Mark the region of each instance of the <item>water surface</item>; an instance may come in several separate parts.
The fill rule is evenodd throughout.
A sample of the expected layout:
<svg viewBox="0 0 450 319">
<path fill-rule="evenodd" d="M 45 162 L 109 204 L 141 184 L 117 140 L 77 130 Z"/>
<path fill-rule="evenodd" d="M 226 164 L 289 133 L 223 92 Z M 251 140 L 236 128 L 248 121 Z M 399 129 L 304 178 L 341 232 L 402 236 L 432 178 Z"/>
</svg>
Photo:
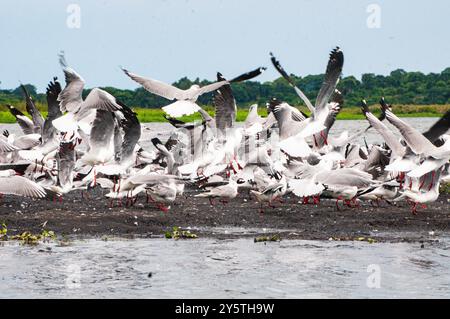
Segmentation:
<svg viewBox="0 0 450 319">
<path fill-rule="evenodd" d="M 48 297 L 77 298 L 112 297 L 139 298 L 319 298 L 364 298 L 385 297 L 389 298 L 450 297 L 450 242 L 447 238 L 420 248 L 420 243 L 381 243 L 285 240 L 280 242 L 254 243 L 252 239 L 223 240 L 211 239 L 184 240 L 148 239 L 103 241 L 94 239 L 74 242 L 69 246 L 63 247 L 54 244 L 42 244 L 37 247 L 20 246 L 16 243 L 8 243 L 1 247 L 0 270 L 0 298 L 41 298 Z"/>
</svg>

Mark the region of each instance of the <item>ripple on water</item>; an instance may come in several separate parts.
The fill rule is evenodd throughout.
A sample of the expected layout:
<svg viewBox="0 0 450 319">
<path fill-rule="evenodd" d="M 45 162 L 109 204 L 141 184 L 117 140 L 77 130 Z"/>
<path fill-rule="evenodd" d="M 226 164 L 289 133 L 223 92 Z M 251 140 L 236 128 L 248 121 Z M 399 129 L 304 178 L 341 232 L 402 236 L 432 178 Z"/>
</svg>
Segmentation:
<svg viewBox="0 0 450 319">
<path fill-rule="evenodd" d="M 0 261 L 0 297 L 131 297 L 141 298 L 176 297 L 195 297 L 202 298 L 239 296 L 245 298 L 272 297 L 285 298 L 342 297 L 346 298 L 359 297 L 450 297 L 450 273 L 447 254 L 448 239 L 441 239 L 439 243 L 429 245 L 422 249 L 417 244 L 399 243 L 379 243 L 371 244 L 360 242 L 339 243 L 324 241 L 311 241 L 289 240 L 264 244 L 254 243 L 252 239 L 222 240 L 210 239 L 184 240 L 148 239 L 106 241 L 96 240 L 75 241 L 69 247 L 59 247 L 55 244 L 42 244 L 51 248 L 51 253 L 38 252 L 42 247 L 24 247 L 10 242 L 1 247 L 2 257 Z M 377 265 L 380 271 L 381 289 L 367 288 L 368 265 Z"/>
</svg>

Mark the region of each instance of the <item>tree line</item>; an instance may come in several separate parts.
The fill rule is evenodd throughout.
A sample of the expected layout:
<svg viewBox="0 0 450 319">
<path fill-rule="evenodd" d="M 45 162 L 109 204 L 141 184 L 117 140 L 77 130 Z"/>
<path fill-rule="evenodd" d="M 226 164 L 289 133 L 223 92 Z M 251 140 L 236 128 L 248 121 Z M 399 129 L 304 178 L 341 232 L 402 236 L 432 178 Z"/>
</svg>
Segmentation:
<svg viewBox="0 0 450 319">
<path fill-rule="evenodd" d="M 406 72 L 405 70 L 398 69 L 385 76 L 371 73 L 363 74 L 360 80 L 352 76 L 342 77 L 337 88 L 344 94 L 345 106 L 358 106 L 362 98 L 366 99 L 369 104 L 376 104 L 380 97 L 384 96 L 389 103 L 398 104 L 428 105 L 433 104 L 450 104 L 450 67 L 439 73 Z M 234 96 L 239 107 L 247 107 L 254 102 L 262 106 L 273 97 L 287 102 L 292 105 L 302 105 L 303 103 L 284 79 L 280 77 L 276 80 L 264 82 L 250 81 L 232 84 Z M 111 87 L 104 87 L 104 89 L 126 104 L 132 107 L 157 108 L 168 104 L 167 100 L 146 91 L 142 87 L 134 90 L 122 89 Z M 313 103 L 325 75 L 319 75 L 309 75 L 304 77 L 292 75 L 296 84 L 310 99 Z M 13 104 L 23 100 L 22 89 L 18 87 L 11 90 L 0 90 L 0 104 Z M 211 81 L 197 79 L 193 80 L 184 77 L 172 84 L 185 90 L 193 84 L 205 85 Z M 45 94 L 37 93 L 34 85 L 26 84 L 28 90 L 37 102 L 45 103 Z M 203 105 L 210 105 L 212 101 L 212 93 L 200 96 L 199 103 Z M 90 90 L 85 90 L 84 95 L 88 94 Z"/>
</svg>

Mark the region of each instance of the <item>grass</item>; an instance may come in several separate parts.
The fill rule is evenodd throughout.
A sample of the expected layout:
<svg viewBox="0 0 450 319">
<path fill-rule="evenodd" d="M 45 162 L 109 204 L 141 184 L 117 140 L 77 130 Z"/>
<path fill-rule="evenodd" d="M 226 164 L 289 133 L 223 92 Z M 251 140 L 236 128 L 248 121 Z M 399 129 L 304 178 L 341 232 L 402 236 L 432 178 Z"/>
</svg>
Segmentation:
<svg viewBox="0 0 450 319">
<path fill-rule="evenodd" d="M 439 117 L 447 111 L 450 110 L 450 105 L 394 105 L 394 113 L 401 117 Z M 164 113 L 161 109 L 152 109 L 135 107 L 137 108 L 133 108 L 138 115 L 139 120 L 144 123 L 147 122 L 165 122 Z M 344 107 L 338 116 L 338 120 L 353 120 L 364 119 L 364 118 L 359 107 Z M 0 110 L 0 123 L 16 123 L 15 119 L 4 106 L 4 110 Z M 239 108 L 236 115 L 237 121 L 244 121 L 248 112 L 248 108 Z M 185 116 L 179 119 L 189 122 L 202 119 L 199 114 L 194 114 L 189 116 Z M 45 118 L 47 114 L 45 105 L 38 104 L 37 106 L 41 111 L 41 112 Z M 259 107 L 259 114 L 262 116 L 268 116 L 265 107 Z M 375 105 L 370 107 L 374 114 L 379 114 L 380 112 L 378 106 Z M 214 114 L 213 107 L 207 106 L 204 108 L 212 115 Z M 299 109 L 309 115 L 309 113 L 306 107 L 300 105 Z M 23 111 L 26 107 L 20 103 L 17 108 Z"/>
</svg>

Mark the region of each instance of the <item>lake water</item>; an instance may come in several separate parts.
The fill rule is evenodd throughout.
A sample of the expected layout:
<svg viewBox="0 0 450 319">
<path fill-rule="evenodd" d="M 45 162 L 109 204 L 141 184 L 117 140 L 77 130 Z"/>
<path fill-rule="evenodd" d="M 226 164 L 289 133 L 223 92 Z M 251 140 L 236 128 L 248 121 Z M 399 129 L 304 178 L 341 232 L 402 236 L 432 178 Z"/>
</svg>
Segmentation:
<svg viewBox="0 0 450 319">
<path fill-rule="evenodd" d="M 60 246 L 55 243 L 46 243 L 31 247 L 9 242 L 0 245 L 0 298 L 43 298 L 50 297 L 73 298 L 115 297 L 136 298 L 310 298 L 318 297 L 335 298 L 384 298 L 431 298 L 435 297 L 450 298 L 450 238 L 438 236 L 439 242 L 426 243 L 422 249 L 420 243 L 381 243 L 317 241 L 300 241 L 296 240 L 266 243 L 254 243 L 252 239 L 223 240 L 211 239 L 181 240 L 154 239 L 114 240 L 75 240 L 68 246 Z M 171 128 L 167 123 L 144 124 L 143 147 L 149 147 L 151 137 L 158 135 L 166 137 Z M 338 134 L 343 130 L 353 131 L 367 125 L 364 121 L 337 121 L 332 133 Z M 420 119 L 405 119 L 423 132 L 435 122 L 434 118 Z M 369 132 L 366 137 L 369 143 L 380 140 L 374 132 Z M 18 130 L 16 125 L 1 125 L 2 130 L 6 128 L 13 132 Z"/>
<path fill-rule="evenodd" d="M 358 298 L 417 298 L 450 297 L 450 242 L 448 238 L 440 238 L 439 242 L 427 244 L 422 249 L 420 243 L 386 243 L 307 241 L 292 240 L 266 243 L 254 243 L 252 239 L 223 240 L 209 239 L 182 240 L 154 239 L 116 240 L 109 241 L 95 240 L 75 241 L 69 246 L 62 247 L 55 244 L 42 244 L 36 247 L 21 246 L 16 243 L 8 243 L 0 247 L 0 298 L 110 298 L 114 297 L 135 298 Z"/>
</svg>

